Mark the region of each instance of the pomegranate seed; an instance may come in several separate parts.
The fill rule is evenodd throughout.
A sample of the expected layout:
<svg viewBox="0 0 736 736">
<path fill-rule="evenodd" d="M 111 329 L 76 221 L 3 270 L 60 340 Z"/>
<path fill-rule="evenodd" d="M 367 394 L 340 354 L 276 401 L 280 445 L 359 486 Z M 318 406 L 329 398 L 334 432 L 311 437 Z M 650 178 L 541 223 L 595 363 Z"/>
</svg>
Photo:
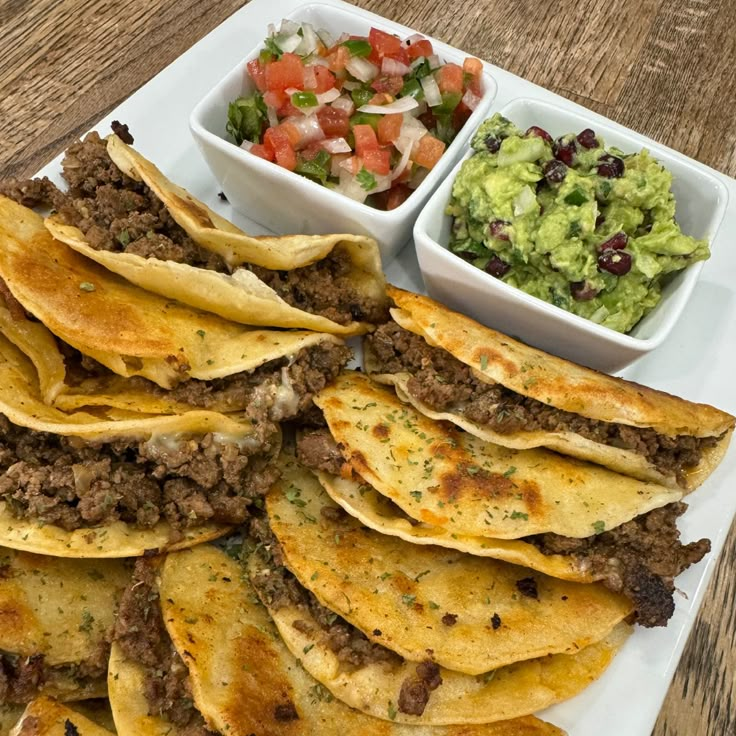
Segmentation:
<svg viewBox="0 0 736 736">
<path fill-rule="evenodd" d="M 628 237 L 626 233 L 622 231 L 619 231 L 612 236 L 607 240 L 597 246 L 598 251 L 601 253 L 606 250 L 612 249 L 613 250 L 620 250 L 625 248 L 628 242 Z"/>
<path fill-rule="evenodd" d="M 568 166 L 571 167 L 573 166 L 574 157 L 577 149 L 575 139 L 566 140 L 562 137 L 556 140 L 553 145 L 553 153 L 556 159 L 560 160 Z"/>
<path fill-rule="evenodd" d="M 577 301 L 588 301 L 594 298 L 598 294 L 598 290 L 593 287 L 588 281 L 581 281 L 579 282 L 570 282 L 570 291 L 573 298 Z"/>
<path fill-rule="evenodd" d="M 565 179 L 568 170 L 568 166 L 560 160 L 556 159 L 552 159 L 544 164 L 542 171 L 546 179 L 550 183 L 560 183 Z"/>
<path fill-rule="evenodd" d="M 625 251 L 613 249 L 606 249 L 598 256 L 598 268 L 617 276 L 623 276 L 631 270 L 632 262 L 631 255 Z"/>
<path fill-rule="evenodd" d="M 488 135 L 484 140 L 485 147 L 490 153 L 494 153 L 498 151 L 500 147 L 501 143 L 500 139 L 492 135 Z"/>
<path fill-rule="evenodd" d="M 623 175 L 625 168 L 623 159 L 609 154 L 605 154 L 598 159 L 597 169 L 597 173 L 601 176 L 608 178 L 618 178 Z"/>
<path fill-rule="evenodd" d="M 501 220 L 495 220 L 490 222 L 489 226 L 489 230 L 491 237 L 508 242 L 510 238 L 505 228 L 511 223 Z"/>
<path fill-rule="evenodd" d="M 532 126 L 526 131 L 525 135 L 526 137 L 533 136 L 539 137 L 551 144 L 554 142 L 551 136 L 547 131 L 540 127 L 536 126 Z"/>
<path fill-rule="evenodd" d="M 497 255 L 493 255 L 485 267 L 485 271 L 489 274 L 497 278 L 500 278 L 510 270 L 510 265 L 501 260 Z"/>
<path fill-rule="evenodd" d="M 579 133 L 576 138 L 580 145 L 587 149 L 592 149 L 598 147 L 598 141 L 596 137 L 595 133 L 592 129 L 588 128 Z"/>
</svg>

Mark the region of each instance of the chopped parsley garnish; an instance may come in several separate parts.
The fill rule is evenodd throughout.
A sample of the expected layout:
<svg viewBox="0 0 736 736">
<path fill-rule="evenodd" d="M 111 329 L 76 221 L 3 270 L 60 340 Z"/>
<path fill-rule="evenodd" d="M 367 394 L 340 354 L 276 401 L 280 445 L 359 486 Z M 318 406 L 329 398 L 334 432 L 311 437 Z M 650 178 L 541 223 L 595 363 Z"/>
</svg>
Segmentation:
<svg viewBox="0 0 736 736">
<path fill-rule="evenodd" d="M 597 520 L 592 524 L 595 534 L 601 534 L 606 530 L 606 526 L 605 522 L 601 520 Z"/>
</svg>

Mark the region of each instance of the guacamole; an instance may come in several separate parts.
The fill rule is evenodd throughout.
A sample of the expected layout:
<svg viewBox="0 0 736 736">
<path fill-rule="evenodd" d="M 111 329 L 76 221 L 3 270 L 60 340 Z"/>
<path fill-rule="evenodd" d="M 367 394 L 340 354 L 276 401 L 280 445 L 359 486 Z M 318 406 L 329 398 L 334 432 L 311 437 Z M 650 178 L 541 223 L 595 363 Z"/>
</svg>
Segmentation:
<svg viewBox="0 0 736 736">
<path fill-rule="evenodd" d="M 475 153 L 465 161 L 456 179 L 447 213 L 453 216 L 450 250 L 488 273 L 519 289 L 619 332 L 627 332 L 659 302 L 665 277 L 711 255 L 707 242 L 683 234 L 674 219 L 675 203 L 671 190 L 672 175 L 645 150 L 630 155 L 606 146 L 592 129 L 554 139 L 538 126 L 524 132 L 498 113 L 481 125 L 471 142 Z"/>
</svg>

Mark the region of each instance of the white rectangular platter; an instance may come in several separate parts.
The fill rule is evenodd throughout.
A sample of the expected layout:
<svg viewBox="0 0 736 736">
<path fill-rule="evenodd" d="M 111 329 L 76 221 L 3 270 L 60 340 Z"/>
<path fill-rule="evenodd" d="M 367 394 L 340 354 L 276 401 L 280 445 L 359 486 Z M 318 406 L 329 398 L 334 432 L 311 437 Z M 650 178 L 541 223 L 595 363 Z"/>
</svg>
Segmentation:
<svg viewBox="0 0 736 736">
<path fill-rule="evenodd" d="M 567 730 L 571 736 L 649 736 L 652 730 L 736 510 L 736 494 L 729 487 L 729 479 L 736 477 L 736 450 L 733 446 L 721 466 L 689 500 L 690 508 L 680 523 L 684 542 L 709 537 L 714 545 L 707 559 L 677 578 L 676 611 L 667 628 L 649 630 L 638 628 L 603 677 L 577 697 L 537 715 Z M 95 128 L 105 135 L 113 119 L 129 124 L 137 149 L 174 181 L 253 235 L 267 232 L 218 198 L 218 187 L 195 146 L 187 124 L 192 107 L 252 48 L 265 37 L 267 24 L 278 21 L 302 4 L 299 0 L 252 0 L 104 118 Z M 623 377 L 701 402 L 711 403 L 730 412 L 736 412 L 736 381 L 733 367 L 736 362 L 736 250 L 729 241 L 736 235 L 736 181 L 713 171 L 725 185 L 729 194 L 725 218 L 712 239 L 712 258 L 706 263 L 687 311 L 664 345 L 626 370 Z M 589 115 L 590 127 L 605 119 L 546 90 L 489 64 L 499 92 L 491 107 L 492 114 L 517 97 L 533 98 Z M 384 266 L 391 283 L 420 292 L 423 288 L 411 242 L 395 261 Z M 39 172 L 59 181 L 60 156 Z M 343 5 L 339 0 L 319 0 L 332 5 Z M 297 207 L 298 202 L 284 204 Z"/>
</svg>

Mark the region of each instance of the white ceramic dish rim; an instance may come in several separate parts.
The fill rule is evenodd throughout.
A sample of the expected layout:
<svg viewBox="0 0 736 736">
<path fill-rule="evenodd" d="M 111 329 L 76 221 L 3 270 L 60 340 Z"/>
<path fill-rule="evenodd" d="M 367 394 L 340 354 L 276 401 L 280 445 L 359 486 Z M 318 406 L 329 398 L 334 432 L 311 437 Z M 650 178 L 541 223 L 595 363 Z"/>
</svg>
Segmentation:
<svg viewBox="0 0 736 736">
<path fill-rule="evenodd" d="M 241 59 L 197 104 L 192 111 L 189 122 L 192 131 L 213 146 L 250 168 L 267 176 L 281 180 L 285 187 L 310 187 L 313 196 L 323 196 L 326 202 L 337 208 L 348 207 L 380 221 L 398 222 L 410 215 L 417 203 L 430 194 L 465 147 L 472 131 L 482 122 L 497 93 L 497 83 L 489 72 L 490 65 L 483 61 L 484 93 L 476 108 L 454 140 L 446 149 L 441 159 L 409 197 L 400 206 L 388 211 L 380 210 L 352 199 L 277 165 L 248 153 L 208 128 L 203 121 L 208 111 L 221 106 L 219 99 L 221 90 L 234 80 L 242 79 L 248 62 L 256 57 L 263 46 L 262 40 Z M 415 30 L 376 15 L 357 7 L 321 2 L 312 2 L 300 5 L 284 17 L 300 19 L 307 15 L 312 8 L 326 12 L 347 13 L 380 29 L 399 35 L 402 39 L 414 34 Z M 425 35 L 442 61 L 461 62 L 467 54 L 430 36 Z M 273 16 L 268 22 L 278 24 L 282 18 Z"/>
<path fill-rule="evenodd" d="M 415 225 L 415 235 L 420 232 L 426 247 L 430 248 L 452 268 L 472 279 L 479 279 L 487 284 L 489 291 L 499 290 L 508 299 L 519 303 L 544 319 L 553 319 L 556 323 L 569 325 L 578 331 L 635 351 L 640 354 L 650 351 L 662 344 L 672 330 L 686 305 L 705 264 L 702 260 L 687 268 L 676 291 L 662 322 L 649 337 L 621 333 L 555 306 L 486 274 L 449 251 L 447 244 L 439 243 L 428 231 L 427 222 L 436 209 L 444 209 L 450 198 L 452 185 L 464 161 L 473 154 L 468 150 L 423 207 Z M 562 109 L 535 98 L 519 96 L 510 100 L 498 111 L 514 122 L 514 110 L 521 105 L 537 108 L 543 116 L 545 110 L 564 113 L 577 122 L 577 130 L 586 125 L 600 131 L 604 138 L 612 132 L 626 139 L 633 150 L 645 148 L 666 165 L 668 160 L 672 160 L 708 179 L 718 192 L 719 196 L 711 219 L 715 224 L 712 232 L 708 233 L 709 242 L 714 243 L 722 224 L 728 201 L 728 191 L 721 181 L 703 165 L 589 110 L 583 113 L 570 109 Z"/>
<path fill-rule="evenodd" d="M 736 450 L 733 444 L 724 461 L 701 489 L 687 499 L 691 506 L 679 526 L 686 541 L 708 535 L 712 541 L 712 551 L 705 561 L 683 573 L 677 580 L 676 612 L 666 629 L 637 630 L 603 676 L 575 698 L 536 714 L 566 730 L 570 736 L 649 736 L 681 656 L 736 511 L 736 495 L 730 491 L 730 478 L 736 476 Z M 191 138 L 187 122 L 193 106 L 242 57 L 241 50 L 260 41 L 262 24 L 275 15 L 286 16 L 299 5 L 298 0 L 253 0 L 203 38 L 93 126 L 96 131 L 107 134 L 114 119 L 127 122 L 136 138 L 136 148 L 199 199 L 252 234 L 264 234 L 268 231 L 218 198 L 219 189 Z M 731 367 L 736 360 L 736 292 L 731 275 L 736 271 L 736 250 L 717 246 L 712 259 L 705 264 L 690 307 L 660 350 L 642 358 L 622 373 L 626 378 L 736 412 L 736 388 Z M 519 94 L 540 99 L 587 116 L 587 109 L 492 65 L 488 65 L 499 87 L 495 105 L 499 109 Z M 414 251 L 408 246 L 384 269 L 391 282 L 408 289 L 423 290 Z M 730 202 L 718 238 L 723 239 L 736 231 L 736 181 L 711 169 L 706 169 L 728 188 Z M 36 173 L 61 183 L 61 154 Z M 341 0 L 321 0 L 341 7 Z M 716 641 L 705 632 L 708 644 Z M 153 126 L 151 110 L 157 111 Z"/>
</svg>

